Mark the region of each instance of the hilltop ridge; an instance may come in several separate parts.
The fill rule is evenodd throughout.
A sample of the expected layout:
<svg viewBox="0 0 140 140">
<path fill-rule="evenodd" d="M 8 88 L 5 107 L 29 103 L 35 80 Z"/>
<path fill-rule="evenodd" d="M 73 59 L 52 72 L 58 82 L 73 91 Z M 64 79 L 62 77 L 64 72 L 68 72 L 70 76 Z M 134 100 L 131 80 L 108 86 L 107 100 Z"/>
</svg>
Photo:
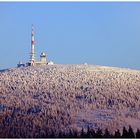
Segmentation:
<svg viewBox="0 0 140 140">
<path fill-rule="evenodd" d="M 44 66 L 41 66 L 17 68 L 11 69 L 0 73 L 0 126 L 0 135 L 4 137 L 13 136 L 20 137 L 24 136 L 29 137 L 36 137 L 36 134 L 40 136 L 47 133 L 53 129 L 57 134 L 59 129 L 67 132 L 70 129 L 74 129 L 81 130 L 81 128 L 87 129 L 88 126 L 91 126 L 95 128 L 95 130 L 99 127 L 103 129 L 108 128 L 113 134 L 116 129 L 122 129 L 123 126 L 131 125 L 135 131 L 140 125 L 140 71 L 136 70 L 125 69 L 112 67 L 89 65 L 48 65 Z"/>
</svg>

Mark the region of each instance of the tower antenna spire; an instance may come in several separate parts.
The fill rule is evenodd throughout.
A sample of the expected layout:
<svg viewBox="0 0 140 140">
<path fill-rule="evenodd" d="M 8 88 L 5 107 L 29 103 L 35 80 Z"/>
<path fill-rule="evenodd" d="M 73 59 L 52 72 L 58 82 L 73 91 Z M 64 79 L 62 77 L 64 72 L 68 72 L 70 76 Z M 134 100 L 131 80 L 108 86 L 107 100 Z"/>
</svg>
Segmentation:
<svg viewBox="0 0 140 140">
<path fill-rule="evenodd" d="M 32 23 L 31 28 L 33 32 L 34 30 L 34 25 Z"/>
<path fill-rule="evenodd" d="M 34 40 L 34 27 L 32 23 L 32 25 L 31 38 L 31 55 L 30 62 L 31 60 L 31 65 L 34 65 L 35 63 L 35 53 Z"/>
</svg>

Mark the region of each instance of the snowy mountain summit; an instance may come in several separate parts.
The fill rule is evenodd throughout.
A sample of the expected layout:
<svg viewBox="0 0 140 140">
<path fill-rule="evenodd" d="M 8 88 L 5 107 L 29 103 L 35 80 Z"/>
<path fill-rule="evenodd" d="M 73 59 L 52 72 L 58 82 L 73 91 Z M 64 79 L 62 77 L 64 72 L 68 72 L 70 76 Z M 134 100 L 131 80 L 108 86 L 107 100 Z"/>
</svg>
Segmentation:
<svg viewBox="0 0 140 140">
<path fill-rule="evenodd" d="M 114 133 L 118 129 L 122 130 L 123 126 L 128 127 L 130 124 L 134 130 L 140 127 L 140 71 L 126 69 L 89 65 L 45 65 L 43 66 L 33 66 L 13 69 L 6 71 L 0 73 L 0 137 L 40 137 L 49 133 L 53 130 L 56 134 L 60 130 L 67 132 L 71 129 L 75 129 L 79 131 L 83 128 L 92 127 L 96 130 L 98 127 L 103 129 L 108 128 L 110 132 Z"/>
</svg>

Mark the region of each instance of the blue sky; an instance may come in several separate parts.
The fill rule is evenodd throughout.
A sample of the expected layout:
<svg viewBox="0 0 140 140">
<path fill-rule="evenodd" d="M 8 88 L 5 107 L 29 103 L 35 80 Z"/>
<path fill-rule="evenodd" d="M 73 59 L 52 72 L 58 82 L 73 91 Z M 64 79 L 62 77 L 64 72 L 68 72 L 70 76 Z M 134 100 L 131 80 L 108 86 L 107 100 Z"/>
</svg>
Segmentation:
<svg viewBox="0 0 140 140">
<path fill-rule="evenodd" d="M 39 60 L 39 56 L 42 51 L 46 52 L 47 56 L 47 61 L 52 60 L 56 63 L 61 64 L 81 64 L 86 63 L 90 64 L 123 67 L 135 69 L 140 69 L 140 2 L 133 3 L 119 2 L 74 2 L 11 2 L 0 2 L 0 69 L 2 69 L 16 66 L 19 60 L 23 60 L 25 62 L 29 61 L 29 56 L 31 44 L 31 24 L 34 24 L 35 32 L 35 46 L 36 56 Z"/>
</svg>

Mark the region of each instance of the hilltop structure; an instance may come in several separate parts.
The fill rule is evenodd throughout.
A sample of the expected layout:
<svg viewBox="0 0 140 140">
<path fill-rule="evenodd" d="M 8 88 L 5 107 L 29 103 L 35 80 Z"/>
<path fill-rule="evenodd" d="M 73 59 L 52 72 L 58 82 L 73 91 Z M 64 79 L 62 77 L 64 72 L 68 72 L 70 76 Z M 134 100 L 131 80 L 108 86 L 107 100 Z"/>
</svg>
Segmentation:
<svg viewBox="0 0 140 140">
<path fill-rule="evenodd" d="M 17 67 L 31 66 L 44 65 L 50 65 L 55 64 L 51 61 L 50 60 L 47 64 L 46 57 L 45 51 L 44 53 L 43 51 L 40 55 L 40 61 L 37 61 L 35 57 L 35 45 L 34 40 L 35 42 L 34 35 L 34 28 L 32 24 L 31 38 L 31 51 L 30 58 L 29 63 L 28 61 L 25 65 L 22 61 L 19 61 L 18 65 L 17 63 Z"/>
</svg>

